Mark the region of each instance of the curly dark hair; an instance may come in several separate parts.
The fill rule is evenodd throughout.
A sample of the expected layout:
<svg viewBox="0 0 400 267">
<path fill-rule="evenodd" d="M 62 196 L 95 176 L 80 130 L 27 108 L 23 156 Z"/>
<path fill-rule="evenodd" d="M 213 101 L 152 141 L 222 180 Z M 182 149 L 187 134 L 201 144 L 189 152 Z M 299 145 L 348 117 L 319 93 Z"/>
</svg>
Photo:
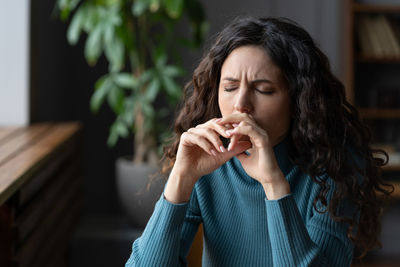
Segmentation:
<svg viewBox="0 0 400 267">
<path fill-rule="evenodd" d="M 388 157 L 385 151 L 370 148 L 371 135 L 367 127 L 361 122 L 357 110 L 346 100 L 344 86 L 331 72 L 328 59 L 315 44 L 310 35 L 296 23 L 286 18 L 259 18 L 246 17 L 233 20 L 218 34 L 215 42 L 195 70 L 191 81 L 186 84 L 183 103 L 177 116 L 174 128 L 175 134 L 170 145 L 166 147 L 164 159 L 164 170 L 171 168 L 175 160 L 181 134 L 190 128 L 221 115 L 218 105 L 218 91 L 221 69 L 226 58 L 233 50 L 241 46 L 252 45 L 263 47 L 273 61 L 281 70 L 287 82 L 292 102 L 292 118 L 289 136 L 293 148 L 290 152 L 290 159 L 322 187 L 314 202 L 314 208 L 319 212 L 329 211 L 330 216 L 336 221 L 349 224 L 348 236 L 354 243 L 361 253 L 360 257 L 364 256 L 368 250 L 380 245 L 379 239 L 380 219 L 383 198 L 376 194 L 388 197 L 393 189 L 381 178 L 381 167 L 387 163 Z M 339 213 L 340 206 L 344 200 L 350 201 L 355 208 L 353 214 L 347 217 Z M 320 178 L 327 174 L 335 183 L 334 193 L 328 205 L 327 197 L 329 186 L 326 180 Z M 318 201 L 326 207 L 325 211 L 317 210 Z M 381 154 L 378 158 L 375 153 Z"/>
</svg>

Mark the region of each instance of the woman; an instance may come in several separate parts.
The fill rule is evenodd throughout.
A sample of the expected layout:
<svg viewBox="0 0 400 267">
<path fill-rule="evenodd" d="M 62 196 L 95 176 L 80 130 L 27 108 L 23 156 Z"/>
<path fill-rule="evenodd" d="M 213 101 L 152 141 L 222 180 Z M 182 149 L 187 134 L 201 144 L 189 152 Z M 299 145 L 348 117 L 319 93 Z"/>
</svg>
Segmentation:
<svg viewBox="0 0 400 267">
<path fill-rule="evenodd" d="M 307 32 L 287 19 L 267 18 L 263 19 L 243 18 L 234 21 L 224 28 L 195 71 L 192 79 L 185 88 L 184 102 L 175 122 L 175 137 L 166 154 L 170 174 L 166 187 L 142 236 L 134 242 L 131 256 L 125 266 L 179 266 L 187 264 L 185 259 L 199 225 L 203 223 L 204 237 L 203 266 L 350 266 L 355 245 L 366 251 L 379 243 L 376 230 L 379 224 L 380 205 L 374 190 L 389 194 L 382 186 L 379 169 L 386 162 L 373 156 L 373 150 L 369 148 L 370 138 L 367 129 L 360 121 L 356 111 L 345 99 L 344 87 L 331 73 L 327 57 L 318 49 Z"/>
</svg>

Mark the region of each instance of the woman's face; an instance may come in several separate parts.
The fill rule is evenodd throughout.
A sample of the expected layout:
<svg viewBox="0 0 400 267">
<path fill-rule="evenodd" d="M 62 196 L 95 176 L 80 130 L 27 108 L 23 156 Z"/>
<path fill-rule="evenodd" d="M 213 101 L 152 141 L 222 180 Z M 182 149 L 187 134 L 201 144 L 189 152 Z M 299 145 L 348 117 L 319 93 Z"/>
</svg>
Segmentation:
<svg viewBox="0 0 400 267">
<path fill-rule="evenodd" d="M 263 128 L 267 133 L 273 146 L 279 143 L 286 135 L 290 126 L 291 108 L 291 101 L 287 86 L 283 76 L 279 68 L 273 63 L 265 50 L 261 47 L 248 45 L 237 48 L 231 52 L 224 62 L 221 71 L 218 96 L 218 101 L 220 110 L 223 117 L 227 116 L 234 113 L 247 113 L 251 115 L 259 126 Z"/>
</svg>

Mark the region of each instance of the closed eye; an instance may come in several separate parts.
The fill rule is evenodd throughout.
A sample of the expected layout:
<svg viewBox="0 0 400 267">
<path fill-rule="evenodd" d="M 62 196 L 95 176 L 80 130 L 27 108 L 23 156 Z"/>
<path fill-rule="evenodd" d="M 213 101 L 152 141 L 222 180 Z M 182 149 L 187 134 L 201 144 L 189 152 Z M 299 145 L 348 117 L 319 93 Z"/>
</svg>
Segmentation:
<svg viewBox="0 0 400 267">
<path fill-rule="evenodd" d="M 236 87 L 226 87 L 225 86 L 224 91 L 229 92 L 231 92 L 235 90 L 236 89 L 238 88 Z"/>
<path fill-rule="evenodd" d="M 267 95 L 271 95 L 275 92 L 273 91 L 267 91 L 259 89 L 255 89 L 256 91 L 262 94 Z"/>
</svg>

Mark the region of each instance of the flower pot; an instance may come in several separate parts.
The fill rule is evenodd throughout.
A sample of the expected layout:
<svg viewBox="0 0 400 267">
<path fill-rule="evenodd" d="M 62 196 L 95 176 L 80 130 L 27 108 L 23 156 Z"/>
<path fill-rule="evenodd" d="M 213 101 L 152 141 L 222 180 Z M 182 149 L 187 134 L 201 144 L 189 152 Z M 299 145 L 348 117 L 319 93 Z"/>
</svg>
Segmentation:
<svg viewBox="0 0 400 267">
<path fill-rule="evenodd" d="M 127 216 L 135 228 L 144 228 L 146 225 L 154 209 L 155 204 L 161 196 L 165 185 L 166 179 L 159 174 L 160 168 L 157 166 L 146 164 L 133 164 L 129 157 L 119 157 L 116 162 L 116 182 L 118 197 L 121 205 Z"/>
</svg>

